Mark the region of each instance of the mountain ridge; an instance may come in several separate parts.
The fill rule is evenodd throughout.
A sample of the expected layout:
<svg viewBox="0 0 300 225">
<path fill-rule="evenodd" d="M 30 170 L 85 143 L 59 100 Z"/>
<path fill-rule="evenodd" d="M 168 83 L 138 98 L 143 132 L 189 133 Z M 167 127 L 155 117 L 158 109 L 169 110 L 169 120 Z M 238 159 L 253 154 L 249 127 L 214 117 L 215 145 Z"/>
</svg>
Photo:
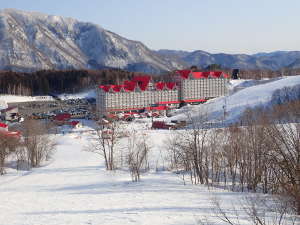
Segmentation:
<svg viewBox="0 0 300 225">
<path fill-rule="evenodd" d="M 125 69 L 129 69 L 138 64 L 140 72 L 159 73 L 179 68 L 183 68 L 181 64 L 173 61 L 166 60 L 139 41 L 130 40 L 110 31 L 106 30 L 100 26 L 89 22 L 81 22 L 75 19 L 34 12 L 28 12 L 11 9 L 5 9 L 0 11 L 0 53 L 0 69 L 8 69 L 16 71 L 32 71 L 46 69 L 96 69 L 104 67 L 111 67 Z"/>
<path fill-rule="evenodd" d="M 186 65 L 190 66 L 195 65 L 201 68 L 205 68 L 211 64 L 220 64 L 223 68 L 227 68 L 234 69 L 232 68 L 249 69 L 279 70 L 283 68 L 289 68 L 291 64 L 294 69 L 299 68 L 298 63 L 292 64 L 295 61 L 300 58 L 300 51 L 276 51 L 267 53 L 263 52 L 254 54 L 245 54 L 239 53 L 235 54 L 219 53 L 211 53 L 204 51 L 200 50 L 190 51 L 192 52 L 187 51 L 175 50 L 161 49 L 156 51 L 163 56 L 171 57 L 175 59 L 183 61 Z"/>
</svg>

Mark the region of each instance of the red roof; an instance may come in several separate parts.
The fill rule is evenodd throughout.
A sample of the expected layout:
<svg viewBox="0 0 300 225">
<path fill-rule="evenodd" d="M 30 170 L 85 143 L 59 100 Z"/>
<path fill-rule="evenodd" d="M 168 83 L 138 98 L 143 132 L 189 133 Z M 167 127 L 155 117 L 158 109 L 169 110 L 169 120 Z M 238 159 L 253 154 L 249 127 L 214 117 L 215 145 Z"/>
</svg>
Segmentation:
<svg viewBox="0 0 300 225">
<path fill-rule="evenodd" d="M 113 91 L 118 92 L 120 92 L 123 86 L 124 85 L 111 85 L 111 89 L 112 87 Z"/>
<path fill-rule="evenodd" d="M 63 114 L 59 114 L 54 117 L 54 119 L 58 121 L 62 121 L 69 120 L 71 118 L 71 114 L 67 113 L 61 113 Z"/>
<path fill-rule="evenodd" d="M 7 128 L 8 126 L 8 125 L 4 123 L 0 123 L 0 128 Z"/>
<path fill-rule="evenodd" d="M 111 87 L 110 85 L 101 85 L 98 87 L 102 89 L 106 92 L 110 92 L 109 91 Z"/>
<path fill-rule="evenodd" d="M 213 71 L 209 73 L 211 74 L 210 75 L 215 78 L 219 78 L 222 74 L 222 71 Z"/>
<path fill-rule="evenodd" d="M 146 90 L 148 86 L 151 79 L 151 77 L 149 76 L 135 76 L 132 80 L 132 81 L 136 82 L 141 90 L 144 91 Z"/>
<path fill-rule="evenodd" d="M 228 78 L 229 78 L 229 75 L 227 74 L 225 74 L 221 71 L 206 71 L 204 72 L 191 72 L 191 73 L 193 77 L 193 78 L 197 79 L 202 78 L 208 78 L 210 76 L 213 78 L 220 78 L 223 74 L 223 77 Z M 176 71 L 179 72 L 182 78 L 187 79 L 188 77 L 188 76 L 187 72 L 182 72 L 187 70 L 185 70 L 181 71 Z"/>
<path fill-rule="evenodd" d="M 156 89 L 160 90 L 164 90 L 162 89 L 165 87 L 165 83 L 163 82 L 159 82 L 155 84 L 156 88 Z"/>
<path fill-rule="evenodd" d="M 209 76 L 205 73 L 204 75 L 204 72 L 192 72 L 193 77 L 196 79 L 202 78 L 206 78 Z"/>
<path fill-rule="evenodd" d="M 168 108 L 168 107 L 163 105 L 163 106 L 150 107 L 146 107 L 147 110 L 167 110 Z"/>
<path fill-rule="evenodd" d="M 136 86 L 136 82 L 134 81 L 124 81 L 124 90 L 127 91 L 134 91 Z"/>
<path fill-rule="evenodd" d="M 202 72 L 202 76 L 205 78 L 208 78 L 210 74 L 210 72 L 208 71 L 206 72 Z"/>
<path fill-rule="evenodd" d="M 75 126 L 81 122 L 77 121 L 72 121 L 71 120 L 70 125 Z"/>
<path fill-rule="evenodd" d="M 231 76 L 227 75 L 229 74 L 223 73 L 223 77 L 225 78 L 229 78 Z"/>
<path fill-rule="evenodd" d="M 174 82 L 168 82 L 167 81 L 166 86 L 169 90 L 173 90 L 176 85 L 176 83 Z"/>
<path fill-rule="evenodd" d="M 191 71 L 189 70 L 178 70 L 175 72 L 179 73 L 182 78 L 187 79 L 188 78 Z"/>
</svg>

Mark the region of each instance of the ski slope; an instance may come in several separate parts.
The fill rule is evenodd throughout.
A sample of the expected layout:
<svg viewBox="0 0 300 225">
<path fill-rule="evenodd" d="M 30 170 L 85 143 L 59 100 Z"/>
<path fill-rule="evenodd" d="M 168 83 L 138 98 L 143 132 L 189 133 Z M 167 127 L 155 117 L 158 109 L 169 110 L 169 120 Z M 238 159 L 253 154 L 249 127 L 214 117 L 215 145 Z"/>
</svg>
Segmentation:
<svg viewBox="0 0 300 225">
<path fill-rule="evenodd" d="M 197 121 L 202 117 L 207 117 L 207 120 L 211 122 L 221 122 L 223 119 L 225 123 L 232 123 L 237 121 L 245 110 L 247 108 L 252 108 L 260 106 L 265 106 L 270 105 L 272 96 L 275 91 L 287 87 L 293 87 L 300 84 L 300 75 L 296 76 L 284 77 L 280 79 L 276 78 L 274 79 L 258 81 L 250 80 L 240 80 L 232 81 L 230 88 L 231 92 L 228 96 L 225 96 L 213 99 L 204 104 L 199 105 L 195 106 L 189 105 L 180 109 L 175 112 L 173 117 L 170 118 L 170 120 L 187 120 L 187 118 L 191 118 L 193 121 Z M 226 114 L 224 119 L 224 110 Z M 241 87 L 240 91 L 237 87 Z"/>
<path fill-rule="evenodd" d="M 0 178 L 0 225 L 75 225 L 100 224 L 118 225 L 136 224 L 140 225 L 197 224 L 197 220 L 212 216 L 212 210 L 211 199 L 215 197 L 219 198 L 229 213 L 233 206 L 238 207 L 245 195 L 244 193 L 234 193 L 222 189 L 210 188 L 203 186 L 183 185 L 182 178 L 175 174 L 164 170 L 157 170 L 157 161 L 161 160 L 160 165 L 162 165 L 164 156 L 161 155 L 165 143 L 172 131 L 142 131 L 143 124 L 132 124 L 131 128 L 139 129 L 151 138 L 151 152 L 152 156 L 151 169 L 149 173 L 142 175 L 142 181 L 138 183 L 133 183 L 128 172 L 124 170 L 113 172 L 106 171 L 103 162 L 97 155 L 82 150 L 89 141 L 89 127 L 82 128 L 80 133 L 70 133 L 63 135 L 56 135 L 58 147 L 52 161 L 48 162 L 45 166 L 28 171 L 22 171 L 18 172 L 13 169 L 8 169 L 8 173 Z"/>
</svg>

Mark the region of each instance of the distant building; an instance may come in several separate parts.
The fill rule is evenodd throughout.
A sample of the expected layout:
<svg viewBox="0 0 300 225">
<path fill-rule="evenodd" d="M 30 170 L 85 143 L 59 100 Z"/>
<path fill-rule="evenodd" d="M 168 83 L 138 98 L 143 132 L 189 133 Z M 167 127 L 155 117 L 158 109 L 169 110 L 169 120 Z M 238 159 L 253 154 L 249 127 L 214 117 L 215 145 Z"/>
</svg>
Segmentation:
<svg viewBox="0 0 300 225">
<path fill-rule="evenodd" d="M 239 71 L 240 73 L 239 69 L 233 69 L 232 73 L 232 77 L 230 78 L 235 79 L 239 79 Z"/>
<path fill-rule="evenodd" d="M 0 121 L 0 130 L 3 131 L 8 131 L 8 125 L 4 123 L 1 123 Z"/>
<path fill-rule="evenodd" d="M 172 106 L 176 106 L 182 103 L 195 103 L 204 102 L 212 98 L 225 95 L 228 93 L 227 85 L 229 76 L 221 71 L 203 72 L 195 72 L 191 70 L 179 70 L 174 78 L 172 82 L 161 82 L 153 83 L 150 76 L 136 76 L 130 81 L 126 81 L 121 85 L 100 85 L 97 89 L 97 95 L 96 99 L 97 111 L 100 117 L 111 112 L 137 111 L 148 110 L 165 110 Z"/>
<path fill-rule="evenodd" d="M 1 113 L 1 119 L 7 121 L 15 121 L 19 119 L 19 117 L 18 108 L 16 107 L 9 107 L 5 109 L 3 109 L 0 111 Z"/>
<path fill-rule="evenodd" d="M 81 128 L 82 127 L 82 123 L 81 125 L 80 121 L 72 121 L 68 123 L 70 124 L 69 125 L 74 128 Z"/>
</svg>

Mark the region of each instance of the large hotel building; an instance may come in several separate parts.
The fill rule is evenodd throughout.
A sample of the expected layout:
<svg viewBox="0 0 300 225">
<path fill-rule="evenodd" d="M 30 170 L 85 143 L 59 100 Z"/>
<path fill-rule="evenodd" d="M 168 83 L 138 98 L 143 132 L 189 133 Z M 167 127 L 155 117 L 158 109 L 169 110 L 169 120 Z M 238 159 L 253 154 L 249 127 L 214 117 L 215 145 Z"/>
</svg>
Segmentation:
<svg viewBox="0 0 300 225">
<path fill-rule="evenodd" d="M 101 85 L 97 87 L 97 96 L 96 98 L 97 112 L 99 116 L 106 115 L 113 112 L 121 112 L 145 110 L 165 110 L 171 107 L 186 103 L 194 103 L 205 102 L 206 100 L 220 96 L 226 95 L 228 91 L 227 86 L 229 80 L 229 76 L 221 71 L 199 72 L 194 72 L 190 70 L 178 70 L 172 82 L 152 82 L 151 76 L 135 76 L 131 81 L 124 81 L 122 85 Z"/>
</svg>

